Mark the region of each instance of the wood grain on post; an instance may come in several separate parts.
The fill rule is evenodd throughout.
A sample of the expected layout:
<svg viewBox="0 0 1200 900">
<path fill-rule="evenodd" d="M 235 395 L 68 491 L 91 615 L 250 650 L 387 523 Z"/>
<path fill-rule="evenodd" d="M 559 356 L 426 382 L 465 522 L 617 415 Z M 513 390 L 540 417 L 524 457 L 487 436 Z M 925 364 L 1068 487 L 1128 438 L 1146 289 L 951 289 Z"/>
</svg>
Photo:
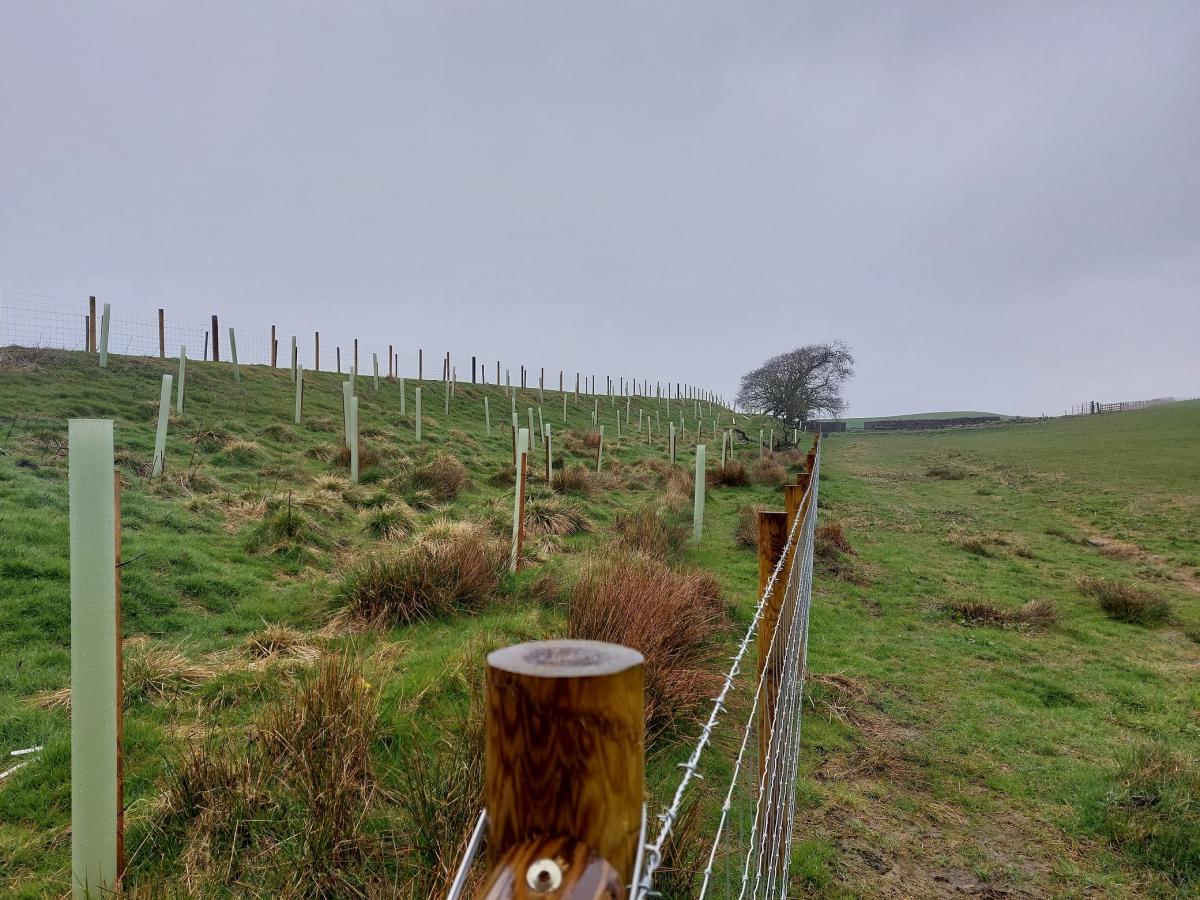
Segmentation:
<svg viewBox="0 0 1200 900">
<path fill-rule="evenodd" d="M 319 330 L 314 333 L 315 352 L 314 365 L 314 370 L 318 372 L 320 371 L 320 341 Z"/>
<path fill-rule="evenodd" d="M 624 886 L 632 880 L 644 795 L 644 736 L 643 657 L 623 646 L 591 641 L 561 640 L 523 644 L 498 650 L 488 656 L 486 712 L 485 799 L 489 817 L 488 846 L 493 872 L 480 896 L 491 898 L 535 896 L 624 897 Z M 543 892 L 521 892 L 537 886 L 537 860 L 550 859 L 574 878 L 590 872 L 591 893 L 583 892 L 583 881 L 576 881 L 574 891 Z M 586 863 L 589 851 L 613 868 L 617 880 L 603 876 L 603 865 Z M 582 857 L 584 865 L 570 864 Z"/>
<path fill-rule="evenodd" d="M 213 362 L 220 362 L 219 346 L 218 315 L 211 315 L 212 341 Z"/>
<path fill-rule="evenodd" d="M 779 578 L 767 599 L 758 633 L 758 676 L 765 680 L 759 712 L 760 777 L 765 770 L 781 673 L 783 639 L 772 649 L 774 637 L 781 615 L 786 586 L 786 578 Z M 765 590 L 775 566 L 787 542 L 787 513 L 783 511 L 759 511 L 758 516 L 758 556 L 760 597 Z"/>
<path fill-rule="evenodd" d="M 158 322 L 159 344 L 160 358 L 165 360 L 165 312 L 163 308 L 158 308 Z"/>
<path fill-rule="evenodd" d="M 89 296 L 89 342 L 88 351 L 95 352 L 98 350 L 97 336 L 97 305 L 95 296 Z"/>
</svg>

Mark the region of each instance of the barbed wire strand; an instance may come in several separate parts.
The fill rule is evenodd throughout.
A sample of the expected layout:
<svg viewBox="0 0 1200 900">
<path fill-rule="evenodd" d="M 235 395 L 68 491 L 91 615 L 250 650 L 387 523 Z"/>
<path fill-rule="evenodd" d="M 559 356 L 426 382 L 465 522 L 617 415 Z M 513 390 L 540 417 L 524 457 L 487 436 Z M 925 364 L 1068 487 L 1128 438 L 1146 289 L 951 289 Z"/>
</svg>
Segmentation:
<svg viewBox="0 0 1200 900">
<path fill-rule="evenodd" d="M 699 761 L 725 708 L 726 701 L 734 681 L 741 670 L 741 664 L 751 640 L 756 633 L 766 608 L 766 603 L 791 553 L 791 548 L 808 517 L 796 518 L 781 554 L 766 584 L 749 625 L 732 660 L 731 667 L 724 677 L 722 689 L 714 700 L 712 709 L 695 746 L 687 761 L 679 765 L 684 773 L 670 803 L 659 815 L 660 829 L 653 842 L 646 846 L 645 868 L 637 882 L 633 900 L 653 894 L 653 875 L 662 862 L 664 846 L 674 827 L 688 786 L 697 776 Z M 815 494 L 816 480 L 810 479 L 809 493 Z M 751 843 L 755 839 L 752 829 Z"/>
</svg>

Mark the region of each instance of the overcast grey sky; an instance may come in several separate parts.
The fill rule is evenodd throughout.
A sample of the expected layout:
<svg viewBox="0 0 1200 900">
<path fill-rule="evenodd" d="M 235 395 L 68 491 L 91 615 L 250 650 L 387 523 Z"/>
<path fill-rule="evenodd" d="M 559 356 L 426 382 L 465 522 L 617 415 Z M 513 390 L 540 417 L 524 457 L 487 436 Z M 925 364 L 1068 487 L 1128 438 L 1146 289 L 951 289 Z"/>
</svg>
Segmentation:
<svg viewBox="0 0 1200 900">
<path fill-rule="evenodd" d="M 771 355 L 811 341 L 841 338 L 857 353 L 850 412 L 861 416 L 949 408 L 1056 414 L 1072 403 L 1200 392 L 1200 2 L 870 3 L 547 2 L 439 3 L 72 3 L 0 1 L 0 284 L 12 289 L 279 323 L 285 333 L 321 328 L 527 364 L 691 381 L 733 394 L 739 375 Z"/>
</svg>

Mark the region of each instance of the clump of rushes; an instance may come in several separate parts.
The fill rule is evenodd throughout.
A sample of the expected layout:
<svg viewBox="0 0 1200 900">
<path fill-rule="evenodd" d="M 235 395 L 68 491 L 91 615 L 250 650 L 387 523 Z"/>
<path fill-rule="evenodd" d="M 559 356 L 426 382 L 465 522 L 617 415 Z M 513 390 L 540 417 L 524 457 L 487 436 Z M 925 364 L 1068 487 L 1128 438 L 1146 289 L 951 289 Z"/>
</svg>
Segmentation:
<svg viewBox="0 0 1200 900">
<path fill-rule="evenodd" d="M 217 460 L 223 463 L 240 464 L 250 464 L 258 457 L 260 447 L 256 442 L 233 437 L 222 443 L 216 456 Z"/>
<path fill-rule="evenodd" d="M 1109 579 L 1085 577 L 1079 580 L 1078 585 L 1080 592 L 1095 599 L 1102 610 L 1113 620 L 1142 625 L 1158 625 L 1170 619 L 1172 611 L 1169 601 L 1165 598 L 1151 594 L 1127 584 Z"/>
<path fill-rule="evenodd" d="M 358 458 L 360 472 L 364 472 L 379 463 L 382 457 L 378 448 L 373 445 L 360 442 Z M 333 465 L 349 470 L 351 463 L 351 448 L 343 442 L 338 442 L 335 447 L 330 461 Z"/>
<path fill-rule="evenodd" d="M 719 637 L 727 625 L 727 613 L 716 578 L 700 570 L 679 571 L 639 553 L 612 552 L 588 561 L 571 592 L 568 619 L 569 637 L 624 644 L 640 652 L 645 659 L 645 699 L 648 736 L 654 736 L 687 723 L 718 689 L 721 678 L 714 667 L 719 655 Z"/>
<path fill-rule="evenodd" d="M 363 531 L 372 537 L 383 540 L 399 540 L 409 536 L 416 523 L 416 512 L 401 499 L 378 507 L 367 509 L 360 513 L 360 521 Z"/>
<path fill-rule="evenodd" d="M 753 481 L 757 484 L 776 487 L 785 485 L 788 480 L 788 473 L 785 467 L 770 457 L 766 457 L 755 464 L 753 472 Z"/>
<path fill-rule="evenodd" d="M 741 487 L 749 484 L 749 479 L 744 463 L 728 460 L 724 466 L 719 466 L 708 473 L 707 480 L 711 487 Z"/>
<path fill-rule="evenodd" d="M 1058 611 L 1052 602 L 1044 599 L 1031 600 L 1017 608 L 1008 608 L 986 601 L 948 601 L 942 607 L 965 625 L 990 625 L 996 627 L 1009 627 L 1046 628 L 1057 624 L 1059 617 Z"/>
<path fill-rule="evenodd" d="M 583 436 L 583 442 L 585 447 L 589 449 L 597 449 L 600 445 L 600 435 L 598 431 L 588 430 Z"/>
<path fill-rule="evenodd" d="M 294 557 L 304 557 L 313 551 L 327 547 L 329 542 L 326 530 L 309 512 L 293 501 L 269 510 L 249 531 L 246 544 L 249 552 Z"/>
<path fill-rule="evenodd" d="M 470 484 L 470 475 L 467 469 L 458 458 L 448 454 L 441 454 L 429 462 L 412 470 L 410 478 L 412 485 L 418 490 L 428 491 L 435 501 L 441 503 L 452 501 Z"/>
<path fill-rule="evenodd" d="M 553 488 L 560 493 L 589 497 L 594 496 L 597 492 L 596 480 L 590 470 L 579 464 L 557 470 L 553 476 Z"/>
<path fill-rule="evenodd" d="M 408 624 L 454 611 L 475 609 L 490 597 L 499 584 L 506 556 L 502 543 L 476 522 L 436 522 L 405 546 L 366 555 L 346 570 L 335 596 L 344 606 L 347 614 L 357 620 L 381 626 Z"/>
<path fill-rule="evenodd" d="M 301 681 L 293 696 L 267 709 L 251 739 L 192 746 L 168 774 L 165 789 L 154 815 L 143 824 L 142 846 L 148 856 L 176 869 L 177 881 L 187 892 L 206 895 L 239 892 L 249 883 L 273 896 L 367 896 L 389 878 L 386 829 L 381 829 L 376 801 L 377 783 L 369 751 L 377 733 L 376 690 L 364 679 L 361 663 L 351 656 L 327 656 L 312 676 Z"/>
<path fill-rule="evenodd" d="M 123 659 L 122 675 L 123 701 L 128 704 L 140 701 L 153 704 L 167 703 L 191 693 L 197 686 L 219 673 L 215 666 L 194 660 L 186 655 L 177 647 L 159 647 L 137 638 L 127 641 Z M 62 688 L 39 695 L 36 703 L 46 708 L 70 708 L 71 690 L 69 685 Z"/>
<path fill-rule="evenodd" d="M 758 545 L 758 513 L 767 508 L 760 504 L 752 504 L 741 507 L 738 511 L 734 531 L 734 539 L 737 546 L 754 550 Z"/>
<path fill-rule="evenodd" d="M 817 555 L 827 557 L 836 553 L 855 554 L 854 550 L 845 536 L 841 524 L 837 522 L 829 522 L 815 529 L 814 540 L 814 551 Z"/>
<path fill-rule="evenodd" d="M 592 531 L 592 523 L 581 507 L 554 494 L 530 496 L 527 500 L 525 510 L 525 522 L 527 533 L 534 535 L 546 535 L 563 536 L 586 533 Z"/>
<path fill-rule="evenodd" d="M 681 525 L 668 521 L 666 517 L 651 505 L 645 504 L 631 511 L 622 513 L 616 517 L 615 524 L 619 542 L 625 549 L 637 551 L 656 559 L 665 560 L 679 556 L 686 547 L 689 536 L 688 530 Z"/>
<path fill-rule="evenodd" d="M 943 465 L 936 465 L 927 468 L 926 473 L 927 477 L 935 478 L 943 480 L 961 480 L 967 477 L 967 472 L 960 468 Z"/>
</svg>

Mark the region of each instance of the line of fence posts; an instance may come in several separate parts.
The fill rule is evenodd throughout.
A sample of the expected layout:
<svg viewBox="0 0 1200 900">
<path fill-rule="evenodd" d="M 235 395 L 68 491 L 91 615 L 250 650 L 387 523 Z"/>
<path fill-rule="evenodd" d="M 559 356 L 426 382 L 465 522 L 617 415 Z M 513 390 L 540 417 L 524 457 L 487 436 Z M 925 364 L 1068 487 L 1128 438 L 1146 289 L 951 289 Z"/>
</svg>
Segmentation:
<svg viewBox="0 0 1200 900">
<path fill-rule="evenodd" d="M 485 708 L 485 812 L 489 871 L 475 897 L 492 900 L 547 896 L 575 900 L 626 897 L 637 871 L 645 824 L 644 793 L 645 754 L 643 658 L 631 648 L 594 641 L 556 640 L 518 644 L 488 655 Z M 798 592 L 789 592 L 787 575 L 805 549 L 795 541 L 767 600 L 758 635 L 758 676 L 765 684 L 758 717 L 760 776 L 775 791 L 782 791 L 783 779 L 771 779 L 769 745 L 784 673 L 784 648 L 796 620 Z M 784 488 L 784 510 L 758 513 L 759 596 L 765 589 L 797 521 L 806 518 L 812 498 L 809 491 L 819 434 L 806 457 L 806 469 Z M 790 806 L 776 795 L 764 828 L 779 834 Z M 518 467 L 514 517 L 514 560 L 517 552 L 524 472 Z M 522 428 L 518 448 L 526 446 Z"/>
</svg>

